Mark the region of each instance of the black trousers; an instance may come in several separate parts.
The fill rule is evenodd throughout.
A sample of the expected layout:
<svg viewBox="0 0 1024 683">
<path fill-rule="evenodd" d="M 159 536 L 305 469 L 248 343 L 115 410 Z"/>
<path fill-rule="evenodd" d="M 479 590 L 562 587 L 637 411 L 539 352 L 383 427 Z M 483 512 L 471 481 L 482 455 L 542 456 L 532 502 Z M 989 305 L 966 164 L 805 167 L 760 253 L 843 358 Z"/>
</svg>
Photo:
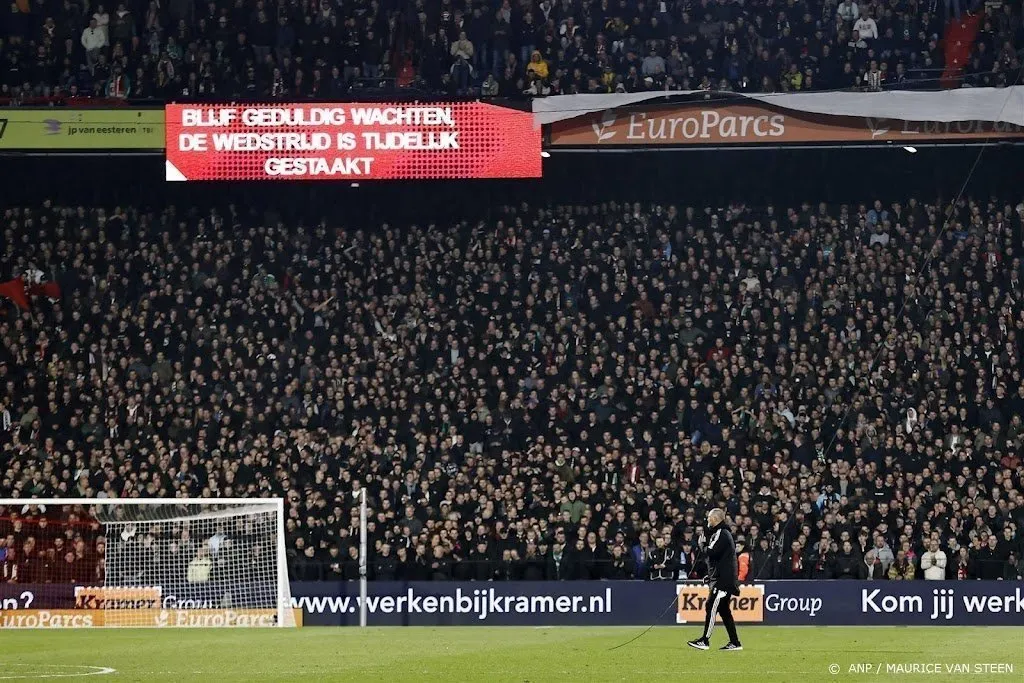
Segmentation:
<svg viewBox="0 0 1024 683">
<path fill-rule="evenodd" d="M 704 634 L 704 639 L 710 639 L 715 625 L 716 615 L 720 615 L 730 638 L 730 642 L 740 643 L 730 605 L 734 593 L 730 590 L 724 590 L 712 585 L 709 592 L 709 596 L 706 605 L 706 614 Z"/>
</svg>

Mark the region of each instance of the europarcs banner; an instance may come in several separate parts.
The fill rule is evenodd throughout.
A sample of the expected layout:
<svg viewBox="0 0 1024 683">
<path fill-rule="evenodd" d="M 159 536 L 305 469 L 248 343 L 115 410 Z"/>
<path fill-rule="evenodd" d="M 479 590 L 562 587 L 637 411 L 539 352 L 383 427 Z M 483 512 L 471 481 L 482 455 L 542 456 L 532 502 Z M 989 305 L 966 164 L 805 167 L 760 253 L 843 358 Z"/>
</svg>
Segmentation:
<svg viewBox="0 0 1024 683">
<path fill-rule="evenodd" d="M 160 109 L 116 108 L 87 109 L 71 108 L 11 108 L 0 110 L 0 151 L 71 151 L 94 150 L 98 151 L 163 150 L 165 137 L 165 112 Z"/>
<path fill-rule="evenodd" d="M 684 583 L 641 581 L 591 581 L 581 582 L 369 582 L 366 596 L 368 625 L 513 625 L 517 626 L 690 624 L 702 623 L 708 590 L 704 585 Z M 775 625 L 971 625 L 984 626 L 1024 624 L 1024 584 L 998 581 L 796 581 L 769 581 L 745 585 L 732 602 L 732 612 L 739 623 Z M 292 606 L 302 612 L 304 625 L 359 625 L 359 582 L 298 583 L 291 583 Z"/>
</svg>

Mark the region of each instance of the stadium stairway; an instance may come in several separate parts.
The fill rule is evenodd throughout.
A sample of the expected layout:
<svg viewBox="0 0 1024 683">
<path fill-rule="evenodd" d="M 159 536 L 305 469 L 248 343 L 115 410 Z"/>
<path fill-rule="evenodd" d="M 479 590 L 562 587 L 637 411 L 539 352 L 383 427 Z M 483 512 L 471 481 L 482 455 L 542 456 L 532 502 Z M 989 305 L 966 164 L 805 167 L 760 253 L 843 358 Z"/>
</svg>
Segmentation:
<svg viewBox="0 0 1024 683">
<path fill-rule="evenodd" d="M 399 87 L 406 87 L 415 79 L 415 70 L 412 58 L 413 45 L 408 45 L 406 50 L 402 51 L 401 55 L 398 59 L 399 63 L 398 67 L 396 71 L 397 75 L 397 83 Z"/>
<path fill-rule="evenodd" d="M 979 13 L 961 15 L 960 19 L 952 19 L 947 25 L 944 32 L 944 45 L 945 67 L 941 81 L 941 86 L 946 89 L 959 87 L 964 70 L 969 63 L 973 45 L 980 28 L 983 15 Z"/>
</svg>

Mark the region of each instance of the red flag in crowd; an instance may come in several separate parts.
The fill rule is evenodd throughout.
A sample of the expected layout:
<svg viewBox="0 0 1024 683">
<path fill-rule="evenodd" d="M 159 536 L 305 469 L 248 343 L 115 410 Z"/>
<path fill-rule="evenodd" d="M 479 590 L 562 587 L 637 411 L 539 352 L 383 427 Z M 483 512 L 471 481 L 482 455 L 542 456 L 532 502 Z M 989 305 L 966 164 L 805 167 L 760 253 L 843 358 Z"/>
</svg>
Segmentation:
<svg viewBox="0 0 1024 683">
<path fill-rule="evenodd" d="M 30 306 L 29 297 L 42 296 L 52 299 L 59 299 L 61 295 L 60 286 L 55 282 L 42 282 L 26 285 L 23 278 L 19 277 L 0 284 L 0 298 L 7 297 L 23 310 L 28 310 Z"/>
<path fill-rule="evenodd" d="M 29 285 L 26 290 L 30 296 L 44 296 L 51 299 L 59 299 L 61 296 L 61 291 L 59 285 L 55 282 L 41 282 L 41 283 Z"/>
<path fill-rule="evenodd" d="M 23 279 L 20 277 L 14 279 L 0 284 L 0 297 L 5 297 L 14 302 L 17 306 L 23 310 L 28 310 L 30 306 Z"/>
</svg>

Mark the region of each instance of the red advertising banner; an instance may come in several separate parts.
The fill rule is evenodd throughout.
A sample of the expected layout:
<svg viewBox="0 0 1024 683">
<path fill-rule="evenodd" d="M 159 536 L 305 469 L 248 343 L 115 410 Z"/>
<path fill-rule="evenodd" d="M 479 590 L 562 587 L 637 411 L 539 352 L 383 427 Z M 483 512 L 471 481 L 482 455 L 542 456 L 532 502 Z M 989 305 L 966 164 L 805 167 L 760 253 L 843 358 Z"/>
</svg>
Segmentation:
<svg viewBox="0 0 1024 683">
<path fill-rule="evenodd" d="M 168 181 L 219 180 L 335 180 L 504 178 L 535 178 L 541 176 L 541 130 L 534 126 L 531 113 L 476 102 L 419 104 L 373 103 L 339 103 L 168 105 L 166 109 L 166 173 Z"/>
</svg>

